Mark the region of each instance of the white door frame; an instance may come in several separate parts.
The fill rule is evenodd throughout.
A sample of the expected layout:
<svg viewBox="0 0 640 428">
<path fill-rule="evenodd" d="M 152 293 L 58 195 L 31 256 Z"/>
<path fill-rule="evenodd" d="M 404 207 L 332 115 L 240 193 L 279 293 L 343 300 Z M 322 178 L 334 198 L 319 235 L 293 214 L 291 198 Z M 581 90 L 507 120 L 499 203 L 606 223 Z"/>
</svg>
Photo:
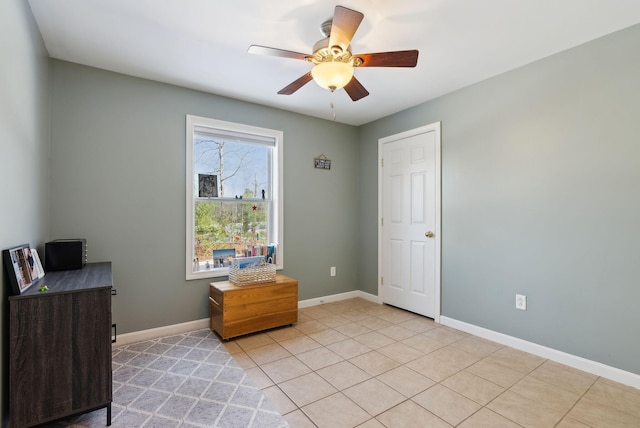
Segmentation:
<svg viewBox="0 0 640 428">
<path fill-rule="evenodd" d="M 382 162 L 383 144 L 393 141 L 407 138 L 428 132 L 434 131 L 436 136 L 435 140 L 435 202 L 436 206 L 435 213 L 435 268 L 436 285 L 435 290 L 435 309 L 434 322 L 440 323 L 441 307 L 441 253 L 442 249 L 441 232 L 441 122 L 436 122 L 431 124 L 379 139 L 378 150 L 378 302 L 382 303 L 381 279 L 383 275 L 382 228 L 383 202 L 382 187 L 383 189 L 383 175 Z"/>
</svg>

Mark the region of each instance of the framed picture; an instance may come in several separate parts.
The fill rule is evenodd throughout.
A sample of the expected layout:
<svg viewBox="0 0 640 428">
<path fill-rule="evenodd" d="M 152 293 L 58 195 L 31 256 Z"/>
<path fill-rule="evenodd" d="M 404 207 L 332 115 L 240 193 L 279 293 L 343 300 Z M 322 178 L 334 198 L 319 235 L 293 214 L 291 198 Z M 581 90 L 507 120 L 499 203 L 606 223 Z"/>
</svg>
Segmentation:
<svg viewBox="0 0 640 428">
<path fill-rule="evenodd" d="M 217 180 L 217 175 L 205 174 L 198 174 L 198 183 L 199 197 L 218 197 Z"/>
<path fill-rule="evenodd" d="M 235 248 L 229 249 L 213 249 L 213 268 L 217 268 L 228 267 L 231 265 L 231 262 L 236 255 Z"/>
<path fill-rule="evenodd" d="M 25 249 L 25 254 L 27 258 L 27 261 L 30 265 L 32 282 L 43 277 L 44 277 L 45 273 L 40 259 L 36 249 L 34 248 Z M 31 257 L 32 262 L 28 262 Z"/>
<path fill-rule="evenodd" d="M 18 295 L 28 289 L 37 278 L 36 276 L 32 281 L 30 263 L 35 261 L 32 257 L 30 252 L 26 253 L 25 251 L 30 248 L 28 244 L 25 244 L 14 248 L 3 250 L 3 257 L 6 270 L 12 290 L 13 295 Z"/>
</svg>

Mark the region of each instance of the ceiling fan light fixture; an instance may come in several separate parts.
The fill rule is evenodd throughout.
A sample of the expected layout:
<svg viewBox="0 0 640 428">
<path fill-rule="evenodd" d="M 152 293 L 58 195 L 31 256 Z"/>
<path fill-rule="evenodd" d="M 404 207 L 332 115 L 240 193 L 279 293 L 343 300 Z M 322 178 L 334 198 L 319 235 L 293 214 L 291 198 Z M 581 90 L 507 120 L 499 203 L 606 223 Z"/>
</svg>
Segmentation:
<svg viewBox="0 0 640 428">
<path fill-rule="evenodd" d="M 316 64 L 311 70 L 311 74 L 315 82 L 321 87 L 332 91 L 343 88 L 345 86 L 350 82 L 353 76 L 354 72 L 353 66 L 348 63 L 337 61 L 330 61 Z"/>
</svg>

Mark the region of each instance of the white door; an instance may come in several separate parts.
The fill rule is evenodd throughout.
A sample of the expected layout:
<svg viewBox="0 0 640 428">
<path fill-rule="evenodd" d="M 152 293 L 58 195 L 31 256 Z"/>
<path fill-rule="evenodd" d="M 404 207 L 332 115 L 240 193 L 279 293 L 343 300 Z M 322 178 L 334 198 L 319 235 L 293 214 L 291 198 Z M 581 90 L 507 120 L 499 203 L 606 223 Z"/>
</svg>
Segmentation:
<svg viewBox="0 0 640 428">
<path fill-rule="evenodd" d="M 379 292 L 382 302 L 439 320 L 440 310 L 440 122 L 379 140 L 379 212 L 380 216 L 379 243 Z"/>
</svg>

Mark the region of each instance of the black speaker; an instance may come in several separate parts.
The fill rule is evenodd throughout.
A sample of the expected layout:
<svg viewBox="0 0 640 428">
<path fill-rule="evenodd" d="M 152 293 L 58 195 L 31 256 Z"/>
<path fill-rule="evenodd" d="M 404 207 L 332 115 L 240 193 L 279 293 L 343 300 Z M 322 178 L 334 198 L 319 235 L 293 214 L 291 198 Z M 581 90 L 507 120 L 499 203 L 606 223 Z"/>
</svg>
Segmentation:
<svg viewBox="0 0 640 428">
<path fill-rule="evenodd" d="M 54 271 L 82 269 L 86 263 L 87 258 L 86 239 L 60 239 L 45 243 L 45 272 Z"/>
</svg>

